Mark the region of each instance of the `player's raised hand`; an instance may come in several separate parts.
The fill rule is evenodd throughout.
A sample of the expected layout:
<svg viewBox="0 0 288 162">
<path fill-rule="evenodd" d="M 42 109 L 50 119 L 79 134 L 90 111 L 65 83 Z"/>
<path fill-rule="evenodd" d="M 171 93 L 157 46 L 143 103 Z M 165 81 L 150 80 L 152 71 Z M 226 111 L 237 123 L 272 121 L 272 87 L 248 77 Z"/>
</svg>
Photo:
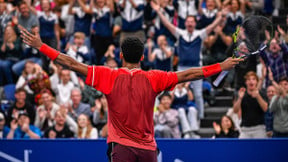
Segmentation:
<svg viewBox="0 0 288 162">
<path fill-rule="evenodd" d="M 42 45 L 43 44 L 41 39 L 39 33 L 33 33 L 33 34 L 29 32 L 23 27 L 19 25 L 17 26 L 19 27 L 21 34 L 21 38 L 22 38 L 24 43 L 28 45 L 37 49 L 41 49 L 40 48 Z"/>
<path fill-rule="evenodd" d="M 235 67 L 235 65 L 239 64 L 241 62 L 245 60 L 242 58 L 234 58 L 230 57 L 228 58 L 224 61 L 221 63 L 220 64 L 222 71 L 230 70 L 231 69 Z"/>
</svg>

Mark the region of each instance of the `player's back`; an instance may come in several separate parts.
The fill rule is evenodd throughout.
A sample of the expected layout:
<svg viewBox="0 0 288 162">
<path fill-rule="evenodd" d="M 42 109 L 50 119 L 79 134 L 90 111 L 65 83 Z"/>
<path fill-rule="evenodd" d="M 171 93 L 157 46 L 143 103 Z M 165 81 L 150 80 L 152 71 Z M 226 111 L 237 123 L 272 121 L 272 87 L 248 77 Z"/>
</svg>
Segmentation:
<svg viewBox="0 0 288 162">
<path fill-rule="evenodd" d="M 117 70 L 113 70 L 105 67 L 95 67 L 93 71 L 88 72 L 86 83 L 101 91 L 106 95 L 108 103 L 108 142 L 116 142 L 128 146 L 151 150 L 156 150 L 156 145 L 154 137 L 153 112 L 155 98 L 162 90 L 173 88 L 178 82 L 176 73 L 168 72 L 170 73 L 159 71 L 143 71 L 140 69 L 135 69 L 129 70 L 125 68 L 121 68 Z M 94 77 L 89 75 L 89 73 L 93 75 L 94 71 Z M 92 85 L 90 80 L 92 80 Z"/>
</svg>

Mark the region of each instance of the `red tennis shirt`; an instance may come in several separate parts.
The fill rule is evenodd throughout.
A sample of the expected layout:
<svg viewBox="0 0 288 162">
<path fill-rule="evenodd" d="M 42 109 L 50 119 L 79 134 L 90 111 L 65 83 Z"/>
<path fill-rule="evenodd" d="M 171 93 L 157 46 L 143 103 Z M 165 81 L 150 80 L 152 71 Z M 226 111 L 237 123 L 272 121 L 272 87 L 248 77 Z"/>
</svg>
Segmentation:
<svg viewBox="0 0 288 162">
<path fill-rule="evenodd" d="M 179 81 L 175 72 L 165 72 L 157 70 L 145 71 L 138 69 L 129 70 L 126 68 L 122 68 L 115 70 L 102 66 L 89 66 L 87 77 L 85 83 L 100 91 L 105 94 L 108 102 L 108 134 L 107 143 L 114 142 L 127 146 L 150 150 L 156 150 L 156 144 L 154 136 L 154 130 L 153 113 L 155 98 L 158 94 L 164 90 L 172 90 Z"/>
</svg>

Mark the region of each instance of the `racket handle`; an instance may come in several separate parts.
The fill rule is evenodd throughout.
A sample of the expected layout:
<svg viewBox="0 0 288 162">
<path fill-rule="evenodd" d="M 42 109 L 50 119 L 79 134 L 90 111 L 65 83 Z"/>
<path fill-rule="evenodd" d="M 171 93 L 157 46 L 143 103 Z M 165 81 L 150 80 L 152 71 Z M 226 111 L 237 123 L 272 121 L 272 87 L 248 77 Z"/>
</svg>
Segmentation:
<svg viewBox="0 0 288 162">
<path fill-rule="evenodd" d="M 214 86 L 217 87 L 218 87 L 221 82 L 228 73 L 230 71 L 222 71 L 218 76 L 213 83 Z"/>
</svg>

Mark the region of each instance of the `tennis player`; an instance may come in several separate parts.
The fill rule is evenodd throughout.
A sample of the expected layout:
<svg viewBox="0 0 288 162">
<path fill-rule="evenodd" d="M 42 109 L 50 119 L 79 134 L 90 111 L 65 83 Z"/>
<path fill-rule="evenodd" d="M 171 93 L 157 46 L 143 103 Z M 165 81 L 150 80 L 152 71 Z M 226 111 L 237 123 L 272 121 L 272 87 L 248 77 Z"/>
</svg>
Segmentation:
<svg viewBox="0 0 288 162">
<path fill-rule="evenodd" d="M 154 102 L 157 95 L 164 90 L 172 90 L 178 83 L 205 78 L 218 73 L 224 70 L 228 70 L 232 68 L 244 59 L 230 58 L 226 59 L 224 62 L 202 67 L 192 68 L 184 71 L 176 72 L 167 72 L 156 70 L 146 71 L 140 70 L 140 63 L 143 59 L 144 44 L 137 38 L 132 37 L 125 39 L 121 45 L 121 52 L 120 56 L 123 62 L 123 67 L 116 70 L 101 66 L 89 66 L 78 62 L 72 58 L 53 49 L 41 41 L 38 33 L 32 34 L 22 27 L 20 27 L 21 31 L 21 36 L 26 44 L 37 49 L 45 55 L 63 65 L 68 67 L 72 70 L 78 72 L 86 77 L 86 84 L 100 91 L 106 95 L 109 107 L 108 114 L 108 135 L 107 142 L 109 145 L 109 160 L 115 162 L 157 162 L 157 157 L 156 144 L 154 136 L 153 113 Z"/>
</svg>

